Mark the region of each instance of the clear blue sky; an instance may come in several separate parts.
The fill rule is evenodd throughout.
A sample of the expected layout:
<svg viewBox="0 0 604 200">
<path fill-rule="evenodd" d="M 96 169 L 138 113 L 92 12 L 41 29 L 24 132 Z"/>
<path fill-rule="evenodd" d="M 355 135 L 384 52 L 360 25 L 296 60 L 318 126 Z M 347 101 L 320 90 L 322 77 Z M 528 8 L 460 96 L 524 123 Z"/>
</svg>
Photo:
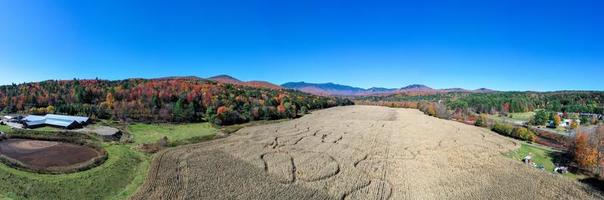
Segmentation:
<svg viewBox="0 0 604 200">
<path fill-rule="evenodd" d="M 604 4 L 602 0 L 584 1 L 479 0 L 475 1 L 359 1 L 345 0 L 255 1 L 251 0 L 179 1 L 73 0 L 0 0 L 0 84 L 4 84 L 55 79 L 87 78 L 118 79 L 133 77 L 145 78 L 180 75 L 193 75 L 204 77 L 221 74 L 228 74 L 243 80 L 265 80 L 279 84 L 290 81 L 331 82 L 361 87 L 399 87 L 414 83 L 425 84 L 436 88 L 459 87 L 472 89 L 482 87 L 504 90 L 550 90 L 573 89 L 604 90 Z"/>
</svg>

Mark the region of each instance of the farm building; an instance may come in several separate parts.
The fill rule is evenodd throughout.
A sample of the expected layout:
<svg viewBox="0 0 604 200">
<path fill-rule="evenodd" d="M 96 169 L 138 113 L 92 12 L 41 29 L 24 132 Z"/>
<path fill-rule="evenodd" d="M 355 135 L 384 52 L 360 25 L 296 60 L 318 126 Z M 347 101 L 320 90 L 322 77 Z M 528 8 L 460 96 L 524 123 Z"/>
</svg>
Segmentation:
<svg viewBox="0 0 604 200">
<path fill-rule="evenodd" d="M 35 128 L 43 126 L 51 126 L 68 129 L 80 128 L 90 122 L 90 118 L 86 117 L 73 116 L 61 115 L 48 114 L 44 116 L 30 115 L 22 119 L 22 121 L 26 128 Z"/>
<path fill-rule="evenodd" d="M 17 122 L 23 118 L 23 116 L 19 115 L 6 115 L 1 118 L 2 121 L 6 123 L 7 122 Z"/>
</svg>

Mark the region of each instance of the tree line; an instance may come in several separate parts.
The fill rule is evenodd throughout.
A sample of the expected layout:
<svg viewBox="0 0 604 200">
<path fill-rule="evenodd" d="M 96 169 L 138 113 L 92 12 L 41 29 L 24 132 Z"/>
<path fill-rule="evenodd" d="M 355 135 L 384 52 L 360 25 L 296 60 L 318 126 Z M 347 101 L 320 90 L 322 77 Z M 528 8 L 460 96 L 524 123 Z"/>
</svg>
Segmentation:
<svg viewBox="0 0 604 200">
<path fill-rule="evenodd" d="M 418 102 L 423 101 L 444 103 L 450 110 L 461 109 L 465 111 L 476 113 L 509 113 L 533 111 L 537 109 L 543 109 L 547 111 L 554 112 L 587 113 L 604 114 L 604 92 L 596 91 L 562 91 L 558 92 L 505 92 L 473 93 L 455 92 L 449 93 L 418 96 L 401 94 L 397 94 L 386 96 L 380 96 L 358 97 L 354 100 L 373 102 L 406 102 L 413 101 Z"/>
<path fill-rule="evenodd" d="M 75 80 L 48 81 L 0 86 L 0 112 L 4 114 L 17 113 L 41 114 L 50 113 L 89 116 L 93 118 L 148 122 L 194 122 L 207 121 L 221 125 L 239 123 L 256 120 L 262 120 L 290 118 L 305 114 L 310 110 L 353 104 L 350 100 L 341 98 L 316 96 L 293 90 L 276 90 L 219 83 L 205 80 L 177 79 L 131 79 L 115 81 L 99 80 Z"/>
</svg>

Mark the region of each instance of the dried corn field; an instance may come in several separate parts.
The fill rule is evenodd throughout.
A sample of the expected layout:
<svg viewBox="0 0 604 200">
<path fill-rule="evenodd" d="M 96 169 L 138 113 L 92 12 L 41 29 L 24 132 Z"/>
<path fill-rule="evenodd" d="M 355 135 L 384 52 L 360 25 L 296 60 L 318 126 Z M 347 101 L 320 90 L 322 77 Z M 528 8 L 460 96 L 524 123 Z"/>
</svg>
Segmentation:
<svg viewBox="0 0 604 200">
<path fill-rule="evenodd" d="M 601 197 L 583 185 L 561 177 L 534 169 L 502 156 L 501 152 L 507 152 L 518 147 L 515 142 L 484 129 L 427 116 L 415 110 L 368 106 L 348 106 L 321 110 L 295 120 L 274 124 L 245 128 L 226 138 L 172 149 L 162 152 L 155 158 L 147 180 L 132 199 L 588 199 Z"/>
</svg>

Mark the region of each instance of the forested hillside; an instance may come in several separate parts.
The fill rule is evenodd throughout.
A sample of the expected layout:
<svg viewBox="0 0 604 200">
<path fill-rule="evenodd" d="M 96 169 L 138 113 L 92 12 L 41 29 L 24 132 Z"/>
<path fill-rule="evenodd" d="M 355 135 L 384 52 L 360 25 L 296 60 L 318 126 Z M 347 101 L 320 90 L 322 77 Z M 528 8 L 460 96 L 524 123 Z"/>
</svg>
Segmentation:
<svg viewBox="0 0 604 200">
<path fill-rule="evenodd" d="M 276 90 L 221 83 L 206 80 L 184 79 L 130 79 L 121 81 L 89 80 L 48 81 L 0 86 L 0 107 L 1 113 L 30 113 L 37 114 L 54 113 L 90 116 L 94 118 L 128 120 L 148 122 L 155 121 L 184 122 L 209 121 L 218 124 L 230 124 L 262 119 L 276 119 L 294 117 L 299 114 L 304 114 L 309 110 L 335 106 L 352 104 L 351 101 L 333 97 L 320 97 L 292 90 Z"/>
<path fill-rule="evenodd" d="M 438 102 L 445 104 L 449 109 L 454 110 L 459 109 L 481 113 L 490 113 L 501 112 L 505 113 L 512 112 L 523 112 L 532 111 L 536 109 L 543 109 L 556 112 L 575 112 L 604 114 L 604 92 L 596 91 L 561 91 L 559 92 L 502 92 L 480 93 L 451 93 L 430 95 L 418 96 L 413 96 L 401 94 L 386 96 L 377 96 L 363 97 L 355 98 L 358 100 L 372 102 L 417 102 L 421 101 Z"/>
</svg>

